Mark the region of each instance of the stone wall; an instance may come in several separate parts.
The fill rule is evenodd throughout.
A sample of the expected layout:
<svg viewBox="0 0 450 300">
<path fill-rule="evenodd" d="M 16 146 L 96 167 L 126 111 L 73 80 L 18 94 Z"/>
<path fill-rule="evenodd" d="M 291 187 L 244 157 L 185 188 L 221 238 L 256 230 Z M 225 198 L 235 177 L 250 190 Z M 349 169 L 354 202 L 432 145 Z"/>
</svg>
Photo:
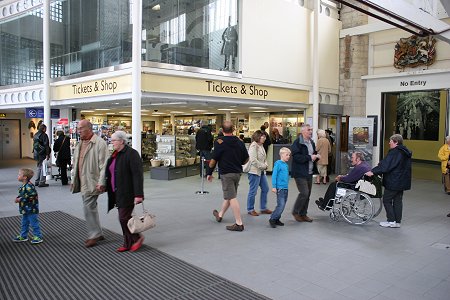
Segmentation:
<svg viewBox="0 0 450 300">
<path fill-rule="evenodd" d="M 360 77 L 368 74 L 368 45 L 369 39 L 367 34 L 361 36 L 349 36 L 340 39 L 340 54 L 339 63 L 340 67 L 339 82 L 339 104 L 344 106 L 344 115 L 359 117 L 363 117 L 366 115 L 365 108 L 365 102 L 366 88 L 365 83 Z M 367 24 L 368 17 L 364 14 L 346 6 L 343 6 L 340 13 L 342 24 L 344 29 Z"/>
</svg>

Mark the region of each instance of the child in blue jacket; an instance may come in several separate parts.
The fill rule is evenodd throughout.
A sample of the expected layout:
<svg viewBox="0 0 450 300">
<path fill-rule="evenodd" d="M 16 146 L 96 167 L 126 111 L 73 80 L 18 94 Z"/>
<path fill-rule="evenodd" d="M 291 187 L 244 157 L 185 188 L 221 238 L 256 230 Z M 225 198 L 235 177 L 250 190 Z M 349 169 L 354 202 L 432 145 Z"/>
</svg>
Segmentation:
<svg viewBox="0 0 450 300">
<path fill-rule="evenodd" d="M 280 156 L 280 160 L 276 161 L 272 173 L 272 192 L 276 193 L 277 197 L 277 203 L 276 207 L 271 216 L 269 220 L 270 225 L 272 228 L 276 228 L 276 226 L 284 226 L 280 219 L 285 207 L 287 201 L 288 195 L 289 173 L 289 168 L 287 162 L 289 161 L 291 154 L 290 148 L 282 147 L 279 152 Z"/>
</svg>

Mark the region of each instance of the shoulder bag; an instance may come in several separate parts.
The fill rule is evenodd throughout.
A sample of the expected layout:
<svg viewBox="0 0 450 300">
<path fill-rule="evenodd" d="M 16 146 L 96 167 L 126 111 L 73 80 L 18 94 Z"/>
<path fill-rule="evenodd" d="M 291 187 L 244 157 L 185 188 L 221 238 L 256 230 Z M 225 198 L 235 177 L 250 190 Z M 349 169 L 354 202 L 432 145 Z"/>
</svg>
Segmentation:
<svg viewBox="0 0 450 300">
<path fill-rule="evenodd" d="M 127 225 L 131 233 L 139 233 L 150 229 L 156 226 L 155 219 L 155 215 L 150 214 L 147 210 L 145 210 L 143 202 L 141 202 L 143 211 L 141 215 L 137 215 L 135 212 L 136 208 L 133 210 L 131 219 L 128 221 Z"/>
</svg>

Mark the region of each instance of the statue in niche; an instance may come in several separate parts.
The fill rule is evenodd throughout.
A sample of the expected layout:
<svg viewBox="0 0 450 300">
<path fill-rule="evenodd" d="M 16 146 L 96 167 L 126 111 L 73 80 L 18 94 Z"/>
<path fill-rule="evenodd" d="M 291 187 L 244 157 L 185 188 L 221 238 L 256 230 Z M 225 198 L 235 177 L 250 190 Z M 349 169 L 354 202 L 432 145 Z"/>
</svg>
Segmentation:
<svg viewBox="0 0 450 300">
<path fill-rule="evenodd" d="M 231 15 L 229 18 L 228 27 L 224 31 L 222 35 L 223 45 L 221 50 L 221 54 L 225 56 L 224 68 L 222 70 L 236 71 L 235 66 L 238 44 L 237 46 L 238 34 L 234 26 L 231 26 Z M 231 68 L 230 65 L 230 59 L 231 61 Z"/>
</svg>

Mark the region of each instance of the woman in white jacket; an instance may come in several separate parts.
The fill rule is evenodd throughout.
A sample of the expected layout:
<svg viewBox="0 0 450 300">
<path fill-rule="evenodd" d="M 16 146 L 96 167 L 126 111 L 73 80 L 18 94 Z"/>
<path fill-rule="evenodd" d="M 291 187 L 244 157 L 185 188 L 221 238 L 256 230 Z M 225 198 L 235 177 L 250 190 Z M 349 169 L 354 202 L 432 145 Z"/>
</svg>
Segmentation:
<svg viewBox="0 0 450 300">
<path fill-rule="evenodd" d="M 266 157 L 266 153 L 263 147 L 263 144 L 266 138 L 265 134 L 260 130 L 256 130 L 252 136 L 252 142 L 249 148 L 249 160 L 250 168 L 248 172 L 249 184 L 250 186 L 247 201 L 247 210 L 249 215 L 256 216 L 260 215 L 254 210 L 255 197 L 259 186 L 261 188 L 260 203 L 261 214 L 272 214 L 271 210 L 267 209 L 267 197 L 269 190 L 269 188 L 265 171 L 268 167 Z"/>
</svg>

